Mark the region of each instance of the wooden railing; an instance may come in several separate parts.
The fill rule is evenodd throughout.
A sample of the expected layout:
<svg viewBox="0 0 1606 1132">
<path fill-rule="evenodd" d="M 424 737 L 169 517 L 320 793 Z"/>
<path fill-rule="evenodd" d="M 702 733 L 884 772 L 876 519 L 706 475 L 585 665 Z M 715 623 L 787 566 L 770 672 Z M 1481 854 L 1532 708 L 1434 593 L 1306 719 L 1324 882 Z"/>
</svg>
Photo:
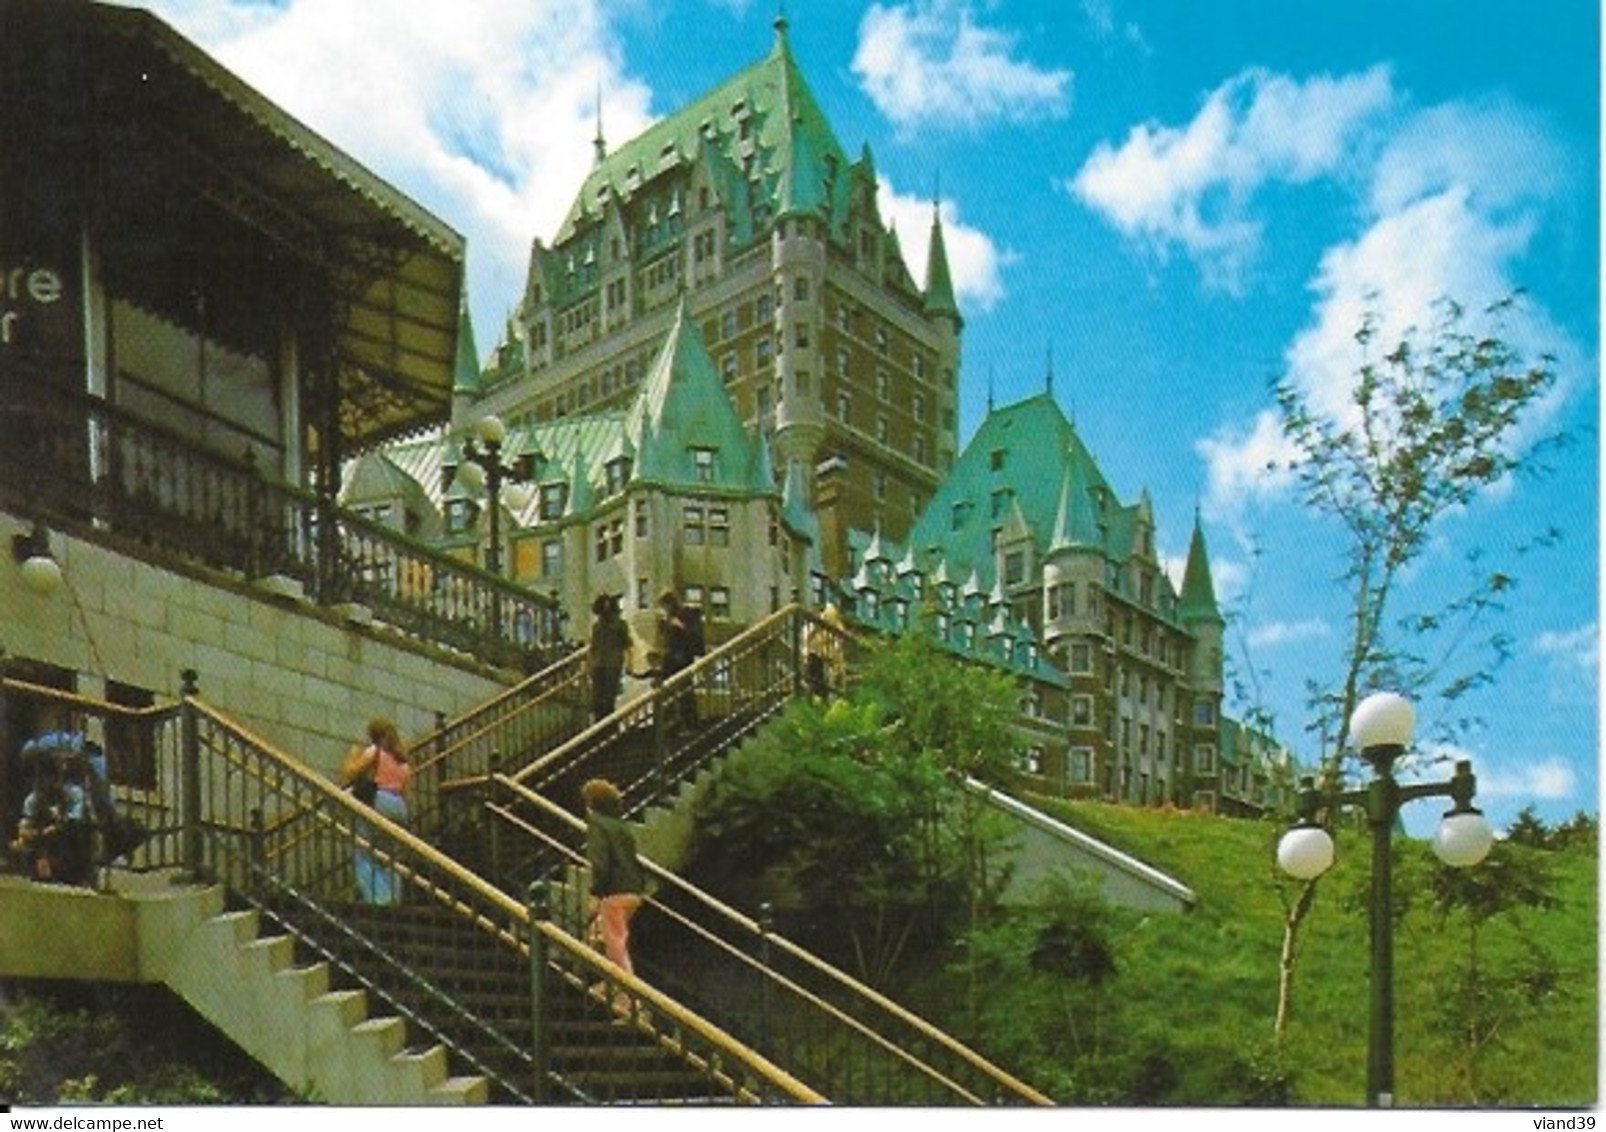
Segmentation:
<svg viewBox="0 0 1606 1132">
<path fill-rule="evenodd" d="M 388 527 L 335 506 L 330 499 L 268 478 L 249 458 L 227 458 L 187 437 L 135 416 L 103 400 L 38 381 L 24 387 L 28 374 L 8 371 L 0 383 L 0 506 L 29 519 L 164 562 L 186 562 L 248 580 L 266 580 L 324 606 L 340 606 L 409 635 L 499 664 L 534 672 L 569 650 L 556 601 L 435 550 Z"/>
</svg>

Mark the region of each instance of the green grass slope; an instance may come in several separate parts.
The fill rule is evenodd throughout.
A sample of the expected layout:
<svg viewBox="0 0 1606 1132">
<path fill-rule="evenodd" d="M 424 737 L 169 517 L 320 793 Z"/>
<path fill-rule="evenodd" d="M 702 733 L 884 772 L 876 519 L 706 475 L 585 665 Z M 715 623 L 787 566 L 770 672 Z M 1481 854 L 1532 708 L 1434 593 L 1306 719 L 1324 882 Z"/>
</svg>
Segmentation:
<svg viewBox="0 0 1606 1132">
<path fill-rule="evenodd" d="M 1443 1107 L 1572 1107 L 1593 1105 L 1598 1099 L 1598 860 L 1594 848 L 1547 852 L 1498 843 L 1494 854 L 1529 854 L 1551 877 L 1554 907 L 1518 910 L 1493 917 L 1480 933 L 1479 956 L 1489 997 L 1479 1004 L 1493 1028 L 1474 1060 L 1456 1018 L 1470 1003 L 1456 992 L 1468 963 L 1468 924 L 1460 913 L 1441 920 L 1428 902 L 1426 880 L 1435 863 L 1426 844 L 1398 837 L 1395 852 L 1396 903 L 1411 902 L 1395 931 L 1395 1091 L 1397 1105 Z M 1035 798 L 1042 809 L 1179 878 L 1199 895 L 1199 906 L 1186 916 L 1117 917 L 1114 933 L 1118 971 L 1112 993 L 1122 1029 L 1160 1034 L 1199 1057 L 1262 1059 L 1272 1051 L 1283 915 L 1273 857 L 1282 826 L 1187 813 Z M 1369 881 L 1369 838 L 1357 830 L 1338 837 L 1338 862 L 1322 882 L 1303 933 L 1284 1060 L 1295 1105 L 1364 1104 L 1368 1018 L 1369 931 L 1365 908 Z M 1211 1104 L 1211 1097 L 1171 1094 L 1173 1103 Z"/>
</svg>

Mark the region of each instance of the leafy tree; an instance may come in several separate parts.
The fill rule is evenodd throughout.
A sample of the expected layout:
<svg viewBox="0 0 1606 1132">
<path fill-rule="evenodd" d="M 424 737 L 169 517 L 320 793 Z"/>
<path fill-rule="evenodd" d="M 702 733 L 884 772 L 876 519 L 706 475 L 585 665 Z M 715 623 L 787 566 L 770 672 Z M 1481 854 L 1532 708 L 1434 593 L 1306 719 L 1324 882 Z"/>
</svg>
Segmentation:
<svg viewBox="0 0 1606 1132">
<path fill-rule="evenodd" d="M 914 930 L 936 909 L 954 905 L 957 866 L 941 857 L 930 830 L 950 787 L 939 771 L 892 744 L 878 706 L 838 700 L 825 709 L 811 701 L 798 701 L 726 766 L 698 807 L 689 871 L 704 885 L 749 908 L 768 899 L 826 946 L 832 938 L 847 938 L 860 973 L 868 982 L 880 983 L 896 965 Z"/>
<path fill-rule="evenodd" d="M 1599 843 L 1598 820 L 1580 809 L 1572 818 L 1556 827 L 1550 839 L 1551 846 L 1558 849 L 1580 848 L 1592 854 L 1598 853 Z"/>
<path fill-rule="evenodd" d="M 990 989 L 972 1020 L 986 1047 L 1008 1062 L 1021 1065 L 1034 1080 L 1043 1081 L 1060 1101 L 1076 1103 L 1118 1103 L 1122 1098 L 1112 1085 L 1104 1039 L 1106 1022 L 1119 997 L 1115 990 L 1118 979 L 1116 915 L 1092 885 L 1058 876 L 1046 880 L 1030 903 L 967 933 L 963 976 L 978 976 Z"/>
<path fill-rule="evenodd" d="M 1335 785 L 1343 774 L 1350 716 L 1364 691 L 1386 687 L 1448 707 L 1493 680 L 1495 671 L 1511 652 L 1509 637 L 1488 628 L 1516 583 L 1506 564 L 1490 565 L 1480 547 L 1466 555 L 1472 574 L 1464 591 L 1436 610 L 1401 613 L 1395 609 L 1400 578 L 1423 557 L 1445 516 L 1472 508 L 1486 488 L 1525 471 L 1542 469 L 1544 450 L 1559 438 L 1524 442 L 1530 412 L 1556 381 L 1549 355 L 1530 362 L 1499 335 L 1513 298 L 1486 310 L 1490 334 L 1469 328 L 1463 307 L 1447 299 L 1437 305 L 1433 322 L 1424 331 L 1410 330 L 1378 357 L 1380 328 L 1376 314 L 1367 314 L 1355 336 L 1364 355 L 1349 402 L 1337 412 L 1319 406 L 1291 379 L 1274 387 L 1282 432 L 1294 451 L 1289 464 L 1305 507 L 1341 527 L 1346 541 L 1341 579 L 1350 596 L 1344 664 L 1336 682 L 1309 682 L 1312 728 L 1334 738 L 1333 756 L 1324 756 L 1322 782 Z M 1312 880 L 1285 897 L 1284 938 L 1275 1033 L 1280 1044 L 1289 1021 L 1300 928 L 1311 911 L 1318 882 Z M 1556 541 L 1550 529 L 1518 553 Z"/>
<path fill-rule="evenodd" d="M 1530 941 L 1520 964 L 1489 970 L 1480 946 L 1484 931 L 1492 920 L 1528 909 L 1550 909 L 1557 905 L 1554 880 L 1540 853 L 1510 844 L 1501 847 L 1476 869 L 1459 869 L 1437 864 L 1429 879 L 1430 898 L 1441 927 L 1459 918 L 1466 928 L 1465 963 L 1457 973 L 1453 991 L 1436 999 L 1443 1023 L 1451 1035 L 1467 1095 L 1476 1103 L 1488 1098 L 1480 1098 L 1479 1059 L 1515 1014 L 1537 1007 L 1560 983 L 1555 962 L 1546 951 Z"/>
<path fill-rule="evenodd" d="M 993 848 L 1000 834 L 993 814 L 964 784 L 969 777 L 998 778 L 1012 759 L 1021 691 L 1009 675 L 961 662 L 941 650 L 917 628 L 872 649 L 846 695 L 827 706 L 799 701 L 724 768 L 700 806 L 690 868 L 706 885 L 749 903 L 762 897 L 765 883 L 791 903 L 791 914 L 817 925 L 822 946 L 835 934 L 851 941 L 853 959 L 866 981 L 882 983 L 897 965 L 917 927 L 931 943 L 946 941 L 961 922 L 978 923 L 1008 877 Z"/>
<path fill-rule="evenodd" d="M 1552 832 L 1538 816 L 1534 806 L 1530 804 L 1522 809 L 1507 830 L 1507 838 L 1508 843 L 1539 849 L 1550 848 Z"/>
<path fill-rule="evenodd" d="M 948 796 L 944 823 L 960 856 L 969 930 L 975 931 L 1007 881 L 1007 873 L 995 865 L 993 849 L 1004 833 L 998 817 L 977 793 L 964 787 L 967 779 L 1000 782 L 1012 767 L 1017 747 L 1016 727 L 1021 713 L 1022 689 L 1013 677 L 995 668 L 960 661 L 940 648 L 921 614 L 909 630 L 873 649 L 858 678 L 854 697 L 872 704 L 893 724 L 892 741 L 905 755 L 940 769 L 954 787 Z M 977 986 L 974 976 L 966 986 L 969 1011 L 975 1017 Z"/>
</svg>

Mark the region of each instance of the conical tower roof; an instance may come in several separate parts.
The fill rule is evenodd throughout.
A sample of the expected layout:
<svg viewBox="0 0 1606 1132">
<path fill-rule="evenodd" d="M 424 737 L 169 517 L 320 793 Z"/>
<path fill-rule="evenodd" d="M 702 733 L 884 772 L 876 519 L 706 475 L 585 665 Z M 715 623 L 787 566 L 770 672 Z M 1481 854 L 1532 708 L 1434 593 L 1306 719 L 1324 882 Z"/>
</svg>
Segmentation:
<svg viewBox="0 0 1606 1132">
<path fill-rule="evenodd" d="M 950 316 L 958 326 L 963 324 L 955 299 L 939 209 L 934 205 L 924 292 L 924 309 L 927 314 Z"/>
<path fill-rule="evenodd" d="M 482 383 L 481 367 L 466 295 L 460 305 L 456 352 L 454 366 L 453 394 L 475 396 L 481 391 Z"/>
<path fill-rule="evenodd" d="M 1195 520 L 1178 608 L 1179 616 L 1184 620 L 1222 620 L 1213 585 L 1208 553 L 1199 517 L 1196 511 Z"/>
</svg>

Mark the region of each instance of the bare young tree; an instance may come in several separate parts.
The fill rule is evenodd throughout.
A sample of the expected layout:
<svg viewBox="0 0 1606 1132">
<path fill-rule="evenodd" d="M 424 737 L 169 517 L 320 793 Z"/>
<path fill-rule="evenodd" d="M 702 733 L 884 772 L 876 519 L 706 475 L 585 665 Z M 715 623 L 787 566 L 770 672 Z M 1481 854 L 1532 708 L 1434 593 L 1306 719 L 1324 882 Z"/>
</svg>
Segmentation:
<svg viewBox="0 0 1606 1132">
<path fill-rule="evenodd" d="M 1543 471 L 1545 452 L 1562 438 L 1531 435 L 1533 411 L 1556 381 L 1552 355 L 1528 359 L 1502 334 L 1516 298 L 1512 296 L 1488 308 L 1475 331 L 1461 305 L 1446 299 L 1437 304 L 1429 327 L 1409 330 L 1374 361 L 1380 330 L 1377 315 L 1367 314 L 1355 336 L 1364 357 L 1348 401 L 1336 410 L 1316 404 L 1307 391 L 1286 378 L 1274 387 L 1282 431 L 1294 454 L 1285 469 L 1295 476 L 1301 503 L 1316 517 L 1339 524 L 1346 538 L 1340 582 L 1350 595 L 1343 669 L 1335 682 L 1309 681 L 1311 727 L 1324 735 L 1321 782 L 1334 786 L 1344 773 L 1350 715 L 1362 693 L 1384 686 L 1433 703 L 1449 716 L 1456 701 L 1490 681 L 1510 650 L 1509 639 L 1492 626 L 1516 580 L 1506 566 L 1491 566 L 1482 547 L 1466 553 L 1470 574 L 1464 591 L 1430 612 L 1395 610 L 1401 574 L 1421 559 L 1443 518 L 1473 507 L 1487 488 L 1522 473 Z M 1275 1033 L 1279 1046 L 1286 1036 L 1302 926 L 1310 912 L 1319 881 L 1308 881 L 1284 896 L 1284 929 Z M 1515 554 L 1555 541 L 1558 533 L 1549 529 Z"/>
</svg>

